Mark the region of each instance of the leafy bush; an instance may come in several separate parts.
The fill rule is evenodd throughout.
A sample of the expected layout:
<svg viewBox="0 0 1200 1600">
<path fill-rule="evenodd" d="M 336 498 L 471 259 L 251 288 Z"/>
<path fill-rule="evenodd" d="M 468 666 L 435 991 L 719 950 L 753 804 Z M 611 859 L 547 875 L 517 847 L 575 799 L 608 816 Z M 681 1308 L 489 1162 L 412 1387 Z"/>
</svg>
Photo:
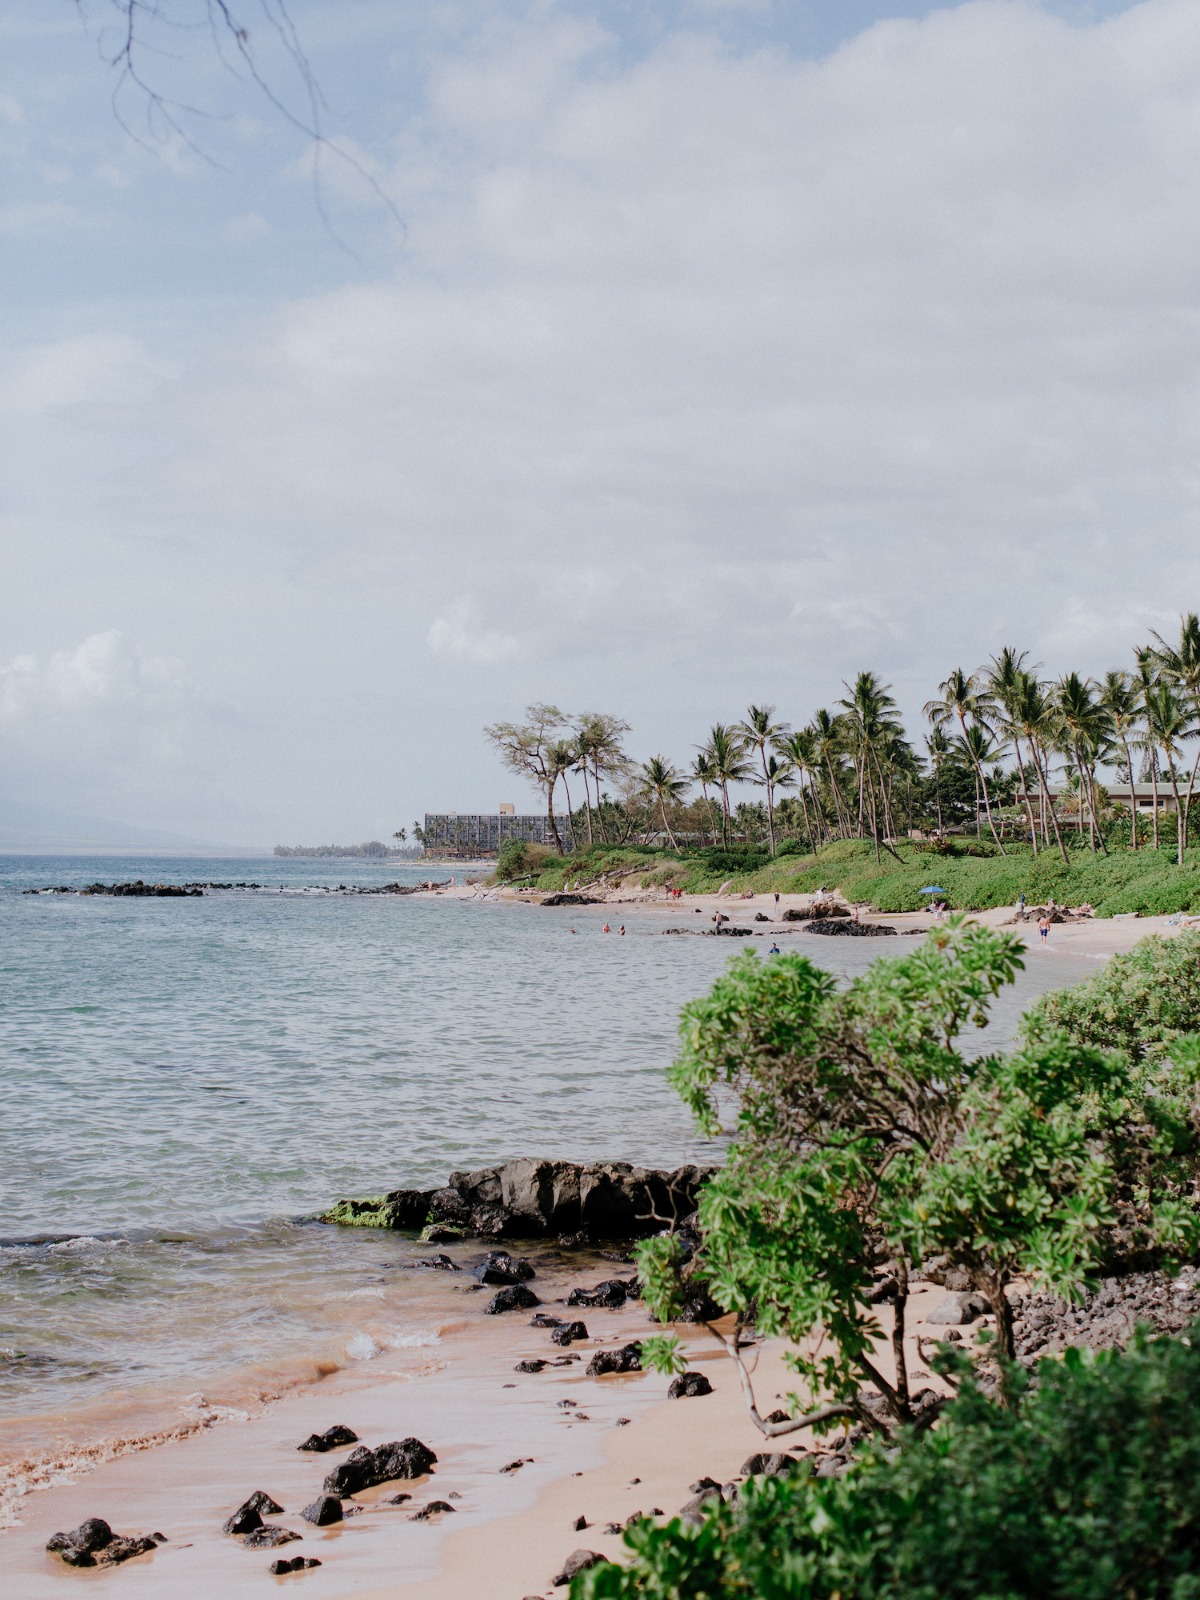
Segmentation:
<svg viewBox="0 0 1200 1600">
<path fill-rule="evenodd" d="M 897 1450 L 870 1452 L 841 1479 L 771 1478 L 750 1481 L 735 1506 L 711 1505 L 697 1527 L 641 1521 L 625 1532 L 631 1566 L 601 1565 L 574 1579 L 571 1600 L 1026 1600 L 1194 1600 L 1200 1593 L 1200 1333 L 1188 1339 L 1136 1342 L 1129 1351 L 1089 1357 L 1076 1351 L 1038 1366 L 1036 1385 L 1014 1409 L 996 1405 L 969 1382 L 932 1432 L 905 1435 Z"/>
<path fill-rule="evenodd" d="M 904 1348 L 894 1346 L 895 1377 L 885 1377 L 873 1355 L 881 1330 L 869 1296 L 878 1271 L 890 1272 L 896 1325 L 903 1329 L 910 1267 L 930 1254 L 944 1254 L 991 1304 L 1000 1355 L 1012 1357 L 1012 1313 L 1006 1289 L 1020 1275 L 1071 1297 L 1120 1250 L 1183 1251 L 1200 1243 L 1191 1167 L 1200 1146 L 1200 1041 L 1176 1041 L 1169 1070 L 1080 1044 L 1048 1027 L 1033 1030 L 1025 1048 L 1009 1056 L 969 1058 L 956 1043 L 968 1026 L 985 1024 L 989 1003 L 1021 965 L 1018 940 L 983 928 L 950 923 L 903 957 L 878 961 L 843 990 L 805 957 L 791 952 L 763 962 L 751 951 L 733 958 L 709 994 L 684 1008 L 672 1081 L 705 1135 L 734 1131 L 725 1163 L 700 1193 L 698 1247 L 686 1264 L 673 1235 L 648 1240 L 637 1251 L 646 1304 L 662 1322 L 678 1316 L 695 1273 L 718 1303 L 793 1346 L 786 1357 L 806 1396 L 789 1395 L 790 1423 L 755 1421 L 769 1437 L 806 1425 L 820 1430 L 847 1416 L 887 1433 L 911 1424 L 926 1410 L 910 1388 Z M 643 1362 L 669 1368 L 678 1350 L 670 1337 L 646 1342 Z"/>
<path fill-rule="evenodd" d="M 1126 1051 L 1135 1059 L 1164 1056 L 1167 1046 L 1186 1035 L 1200 1032 L 1200 933 L 1185 932 L 1168 939 L 1153 937 L 1141 941 L 1130 951 L 1114 956 L 1096 976 L 1072 989 L 1053 991 L 1042 996 L 1026 1015 L 1023 1028 L 1026 1038 L 1033 1040 L 1056 1028 L 1066 1033 L 1080 1045 Z"/>
<path fill-rule="evenodd" d="M 751 845 L 733 846 L 727 849 L 717 847 L 705 849 L 697 853 L 699 861 L 708 872 L 716 874 L 727 874 L 752 873 L 764 866 L 770 859 L 765 849 Z"/>
</svg>

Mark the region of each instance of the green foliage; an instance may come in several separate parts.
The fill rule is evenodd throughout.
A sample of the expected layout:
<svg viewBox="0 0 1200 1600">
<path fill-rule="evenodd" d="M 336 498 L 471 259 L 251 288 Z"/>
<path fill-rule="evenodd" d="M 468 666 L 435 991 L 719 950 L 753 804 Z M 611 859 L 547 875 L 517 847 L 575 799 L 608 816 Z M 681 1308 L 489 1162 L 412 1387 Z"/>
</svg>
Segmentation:
<svg viewBox="0 0 1200 1600">
<path fill-rule="evenodd" d="M 1064 1032 L 1079 1044 L 1128 1052 L 1134 1058 L 1164 1055 L 1168 1044 L 1191 1033 L 1200 1033 L 1200 931 L 1181 933 L 1169 939 L 1153 937 L 1141 941 L 1131 950 L 1113 957 L 1096 976 L 1072 989 L 1046 993 L 1033 1005 L 1024 1022 L 1025 1037 L 1036 1038 L 1053 1028 Z"/>
<path fill-rule="evenodd" d="M 1200 1334 L 1179 1340 L 1137 1341 L 1129 1351 L 1090 1357 L 1077 1352 L 1039 1365 L 1037 1385 L 1014 1410 L 998 1406 L 969 1383 L 932 1432 L 903 1435 L 898 1449 L 870 1452 L 841 1479 L 771 1478 L 750 1481 L 735 1507 L 711 1504 L 697 1527 L 639 1521 L 624 1534 L 633 1559 L 627 1568 L 605 1563 L 574 1579 L 571 1600 L 1064 1600 L 1195 1600 L 1200 1593 Z"/>
<path fill-rule="evenodd" d="M 894 1383 L 885 1380 L 873 1357 L 882 1330 L 867 1300 L 875 1273 L 888 1263 L 898 1279 L 897 1316 L 903 1321 L 907 1267 L 932 1252 L 945 1253 L 992 1303 L 1001 1355 L 1012 1355 L 1011 1314 L 1005 1288 L 1020 1274 L 1069 1297 L 1120 1248 L 1180 1252 L 1200 1243 L 1190 1170 L 1200 1131 L 1190 1046 L 1178 1045 L 1170 1072 L 1075 1040 L 1046 1026 L 1032 1031 L 1024 1049 L 1008 1057 L 968 1057 L 958 1043 L 966 1028 L 985 1024 L 990 1002 L 1021 966 L 1019 941 L 1008 935 L 954 921 L 900 958 L 879 961 L 842 991 L 805 957 L 791 952 L 763 962 L 751 951 L 734 957 L 709 994 L 685 1007 L 671 1080 L 707 1136 L 734 1133 L 725 1165 L 703 1189 L 698 1207 L 702 1244 L 685 1270 L 702 1275 L 717 1302 L 795 1346 L 788 1359 L 815 1410 L 807 1419 L 819 1428 L 846 1414 L 891 1429 L 915 1419 L 902 1355 Z M 674 1240 L 654 1240 L 638 1253 L 648 1307 L 663 1321 L 677 1314 L 683 1296 L 681 1255 Z M 883 1416 L 864 1401 L 864 1384 L 883 1396 Z"/>
<path fill-rule="evenodd" d="M 495 876 L 499 882 L 507 882 L 526 874 L 528 870 L 528 844 L 524 841 L 510 838 L 500 845 Z"/>
</svg>

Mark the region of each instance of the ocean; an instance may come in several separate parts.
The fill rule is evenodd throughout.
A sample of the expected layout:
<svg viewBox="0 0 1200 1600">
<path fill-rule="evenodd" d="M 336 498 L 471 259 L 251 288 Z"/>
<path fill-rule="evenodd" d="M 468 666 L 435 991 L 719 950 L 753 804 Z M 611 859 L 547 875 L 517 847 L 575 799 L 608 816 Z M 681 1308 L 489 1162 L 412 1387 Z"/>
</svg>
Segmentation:
<svg viewBox="0 0 1200 1600">
<path fill-rule="evenodd" d="M 450 1171 L 528 1154 L 670 1165 L 712 1158 L 665 1081 L 681 1004 L 705 990 L 733 952 L 731 940 L 661 937 L 664 926 L 708 926 L 687 907 L 558 908 L 346 893 L 339 890 L 427 878 L 433 869 L 390 861 L 0 858 L 0 1461 L 70 1437 L 188 1414 L 189 1406 L 245 1405 L 330 1363 L 368 1361 L 383 1350 L 438 1339 L 427 1274 L 396 1272 L 410 1247 L 394 1236 L 304 1222 L 338 1197 L 442 1182 Z M 184 899 L 107 898 L 22 891 L 137 879 L 256 883 Z M 1002 1043 L 1035 992 L 1094 973 L 1094 961 L 1037 961 L 997 1007 L 990 1035 Z M 905 947 L 898 942 L 804 940 L 805 951 L 841 976 Z"/>
</svg>

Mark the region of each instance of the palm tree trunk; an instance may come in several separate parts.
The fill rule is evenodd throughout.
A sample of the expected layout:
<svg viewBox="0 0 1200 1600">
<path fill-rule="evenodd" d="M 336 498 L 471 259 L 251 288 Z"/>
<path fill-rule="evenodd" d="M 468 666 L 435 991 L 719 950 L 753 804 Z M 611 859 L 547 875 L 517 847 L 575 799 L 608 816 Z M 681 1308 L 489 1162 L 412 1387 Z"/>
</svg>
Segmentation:
<svg viewBox="0 0 1200 1600">
<path fill-rule="evenodd" d="M 1172 789 L 1176 804 L 1177 834 L 1177 862 L 1178 866 L 1183 866 L 1184 845 L 1183 816 L 1176 772 L 1176 764 L 1169 749 L 1167 749 L 1168 769 L 1171 779 Z"/>
<path fill-rule="evenodd" d="M 667 817 L 664 794 L 660 791 L 659 796 L 661 818 L 672 850 L 677 850 L 678 847 L 668 821 Z"/>
<path fill-rule="evenodd" d="M 1044 756 L 1035 742 L 1031 741 L 1031 745 L 1037 766 L 1044 799 L 1043 812 L 1043 823 L 1046 809 L 1048 809 L 1056 841 L 1064 864 L 1069 864 L 1069 859 L 1050 792 L 1048 768 L 1044 763 Z"/>
<path fill-rule="evenodd" d="M 1038 853 L 1037 832 L 1033 814 L 1031 799 L 1029 795 L 1024 764 L 1021 753 L 1019 741 L 1014 732 L 1013 742 L 1017 760 L 1021 791 L 1021 797 L 1025 807 L 1034 857 L 1036 860 Z"/>
<path fill-rule="evenodd" d="M 1159 831 L 1159 804 L 1157 746 L 1151 746 L 1151 772 L 1153 807 L 1153 848 L 1157 852 L 1160 848 Z"/>
<path fill-rule="evenodd" d="M 1139 847 L 1137 821 L 1137 801 L 1135 789 L 1134 771 L 1131 752 L 1126 736 L 1122 733 L 1120 737 L 1125 756 L 1130 789 L 1131 829 L 1131 849 L 1136 852 Z"/>
</svg>

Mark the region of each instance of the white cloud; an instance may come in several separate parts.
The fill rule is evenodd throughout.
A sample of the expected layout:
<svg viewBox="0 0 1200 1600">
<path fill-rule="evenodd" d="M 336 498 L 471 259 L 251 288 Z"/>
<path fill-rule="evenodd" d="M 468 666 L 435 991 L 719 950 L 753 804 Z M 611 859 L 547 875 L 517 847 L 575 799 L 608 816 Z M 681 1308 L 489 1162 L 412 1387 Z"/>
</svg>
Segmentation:
<svg viewBox="0 0 1200 1600">
<path fill-rule="evenodd" d="M 455 600 L 431 624 L 427 637 L 429 648 L 434 654 L 476 665 L 492 665 L 516 660 L 524 653 L 520 641 L 514 637 L 486 628 L 480 608 L 474 600 L 463 596 Z"/>
<path fill-rule="evenodd" d="M 288 834 L 324 833 L 369 790 L 414 815 L 426 800 L 405 752 L 424 752 L 446 805 L 492 791 L 488 752 L 470 731 L 534 698 L 613 709 L 634 720 L 642 747 L 684 752 L 708 722 L 765 698 L 797 721 L 861 665 L 882 671 L 914 710 L 956 661 L 970 666 L 1006 642 L 1026 646 L 1051 669 L 1110 665 L 1157 619 L 1199 606 L 1200 418 L 1200 8 L 1191 0 L 1150 0 L 1100 24 L 1068 23 L 1034 4 L 983 0 L 877 26 L 820 61 L 708 38 L 703 15 L 642 54 L 620 50 L 599 22 L 540 7 L 519 24 L 497 22 L 431 63 L 428 107 L 397 119 L 390 189 L 409 231 L 387 274 L 354 263 L 344 289 L 268 303 L 265 271 L 239 304 L 135 307 L 135 337 L 103 320 L 10 358 L 1 489 L 11 596 L 48 596 L 35 629 L 24 602 L 0 600 L 12 652 L 45 654 L 65 604 L 78 637 L 112 617 L 156 655 L 184 654 L 206 691 L 255 708 L 257 744 L 197 751 L 195 766 L 288 811 Z"/>
<path fill-rule="evenodd" d="M 33 716 L 86 713 L 90 718 L 106 708 L 154 707 L 177 704 L 185 695 L 180 662 L 149 655 L 116 629 L 89 635 L 73 649 L 56 651 L 43 662 L 33 655 L 20 655 L 0 670 L 0 717 L 12 721 Z"/>
</svg>

